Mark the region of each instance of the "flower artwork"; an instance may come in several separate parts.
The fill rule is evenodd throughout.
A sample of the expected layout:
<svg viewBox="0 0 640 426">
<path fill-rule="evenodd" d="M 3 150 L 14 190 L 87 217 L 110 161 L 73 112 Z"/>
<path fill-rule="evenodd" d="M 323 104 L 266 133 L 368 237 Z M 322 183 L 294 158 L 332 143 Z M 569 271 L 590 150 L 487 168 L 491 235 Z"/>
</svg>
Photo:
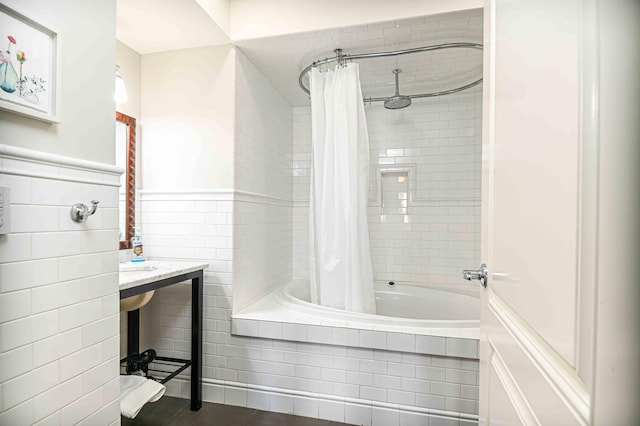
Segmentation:
<svg viewBox="0 0 640 426">
<path fill-rule="evenodd" d="M 60 86 L 59 49 L 60 49 L 57 31 L 31 17 L 21 13 L 0 2 L 0 109 L 50 122 L 59 122 L 60 104 L 58 94 Z"/>
<path fill-rule="evenodd" d="M 22 71 L 27 60 L 26 53 L 22 50 L 18 50 L 14 56 L 19 64 L 17 73 L 13 65 L 11 49 L 12 45 L 17 45 L 16 38 L 11 35 L 7 35 L 9 43 L 6 51 L 1 53 L 0 60 L 0 89 L 8 93 L 13 93 L 17 91 L 18 96 L 28 102 L 37 105 L 40 101 L 38 94 L 46 91 L 46 80 L 33 74 L 28 75 Z"/>
</svg>

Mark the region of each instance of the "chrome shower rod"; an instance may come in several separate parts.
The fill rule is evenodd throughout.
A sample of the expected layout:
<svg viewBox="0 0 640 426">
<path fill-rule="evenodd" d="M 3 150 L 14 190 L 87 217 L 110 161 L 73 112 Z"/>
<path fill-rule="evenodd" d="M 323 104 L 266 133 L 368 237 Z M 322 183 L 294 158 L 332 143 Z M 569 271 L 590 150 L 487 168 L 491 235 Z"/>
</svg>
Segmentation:
<svg viewBox="0 0 640 426">
<path fill-rule="evenodd" d="M 314 67 L 335 62 L 339 64 L 343 64 L 347 61 L 359 59 L 368 59 L 384 57 L 390 57 L 408 54 L 455 48 L 466 48 L 482 50 L 484 45 L 476 43 L 467 43 L 459 42 L 457 43 L 446 43 L 428 46 L 385 52 L 354 54 L 344 54 L 342 49 L 335 49 L 336 56 L 315 61 L 303 69 L 299 76 L 298 80 L 300 88 L 310 96 L 310 91 L 304 84 L 303 79 L 306 74 Z M 470 83 L 453 89 L 421 94 L 405 95 L 410 98 L 420 98 L 441 96 L 456 93 L 473 87 L 481 83 L 483 79 L 480 78 Z M 388 97 L 378 98 L 373 98 L 364 98 L 364 102 L 374 102 L 385 101 Z"/>
</svg>

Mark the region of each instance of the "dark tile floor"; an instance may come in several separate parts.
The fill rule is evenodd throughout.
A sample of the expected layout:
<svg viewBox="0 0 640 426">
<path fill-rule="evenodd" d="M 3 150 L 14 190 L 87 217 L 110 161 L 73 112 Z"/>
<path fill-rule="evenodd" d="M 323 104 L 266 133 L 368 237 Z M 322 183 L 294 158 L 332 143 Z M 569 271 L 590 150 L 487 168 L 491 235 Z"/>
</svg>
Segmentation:
<svg viewBox="0 0 640 426">
<path fill-rule="evenodd" d="M 134 420 L 122 417 L 122 426 L 186 426 L 286 426 L 338 426 L 346 424 L 330 421 L 290 415 L 240 407 L 204 402 L 200 411 L 194 412 L 189 409 L 189 400 L 164 396 L 158 402 L 146 404 Z"/>
</svg>

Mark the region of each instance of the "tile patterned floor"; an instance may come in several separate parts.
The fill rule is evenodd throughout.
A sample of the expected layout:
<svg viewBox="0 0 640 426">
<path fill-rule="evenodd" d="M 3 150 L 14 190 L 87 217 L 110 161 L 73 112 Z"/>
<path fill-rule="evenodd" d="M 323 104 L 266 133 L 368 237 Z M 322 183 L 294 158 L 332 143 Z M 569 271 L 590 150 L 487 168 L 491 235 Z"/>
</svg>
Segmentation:
<svg viewBox="0 0 640 426">
<path fill-rule="evenodd" d="M 347 424 L 324 420 L 309 418 L 240 407 L 203 402 L 202 409 L 195 413 L 189 409 L 189 400 L 165 396 L 155 403 L 147 404 L 134 420 L 122 417 L 122 426 L 247 426 L 339 426 Z"/>
</svg>

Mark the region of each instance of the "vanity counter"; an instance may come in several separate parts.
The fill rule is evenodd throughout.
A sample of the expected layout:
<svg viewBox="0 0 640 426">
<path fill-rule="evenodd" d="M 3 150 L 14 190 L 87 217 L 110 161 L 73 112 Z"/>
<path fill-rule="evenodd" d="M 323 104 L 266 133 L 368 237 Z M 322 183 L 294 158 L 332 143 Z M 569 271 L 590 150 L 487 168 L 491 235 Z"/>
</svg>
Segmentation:
<svg viewBox="0 0 640 426">
<path fill-rule="evenodd" d="M 141 262 L 128 262 L 120 263 L 119 286 L 119 291 L 128 290 L 127 293 L 133 288 L 144 285 L 190 273 L 196 271 L 203 270 L 209 266 L 207 262 L 198 261 L 152 260 Z"/>
<path fill-rule="evenodd" d="M 191 281 L 191 359 L 187 360 L 160 356 L 156 356 L 155 360 L 181 364 L 180 367 L 160 382 L 164 384 L 181 372 L 190 367 L 191 410 L 198 411 L 202 404 L 202 355 L 203 271 L 208 267 L 208 263 L 200 261 L 149 260 L 142 262 L 126 262 L 120 264 L 119 282 L 120 286 L 120 299 L 123 299 L 186 281 Z M 139 343 L 140 313 L 139 309 L 127 311 L 127 356 L 140 353 Z M 127 362 L 125 357 L 121 362 Z"/>
</svg>

